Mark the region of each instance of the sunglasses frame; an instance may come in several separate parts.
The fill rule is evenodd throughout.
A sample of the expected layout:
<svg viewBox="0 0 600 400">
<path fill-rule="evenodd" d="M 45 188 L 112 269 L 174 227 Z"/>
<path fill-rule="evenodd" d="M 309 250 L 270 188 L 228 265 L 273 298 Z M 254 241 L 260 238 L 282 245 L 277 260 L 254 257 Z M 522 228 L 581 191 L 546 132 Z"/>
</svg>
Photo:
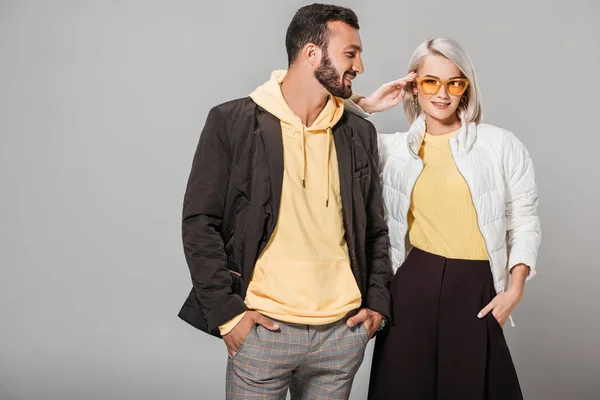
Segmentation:
<svg viewBox="0 0 600 400">
<path fill-rule="evenodd" d="M 415 80 L 420 87 L 424 94 L 429 95 L 435 95 L 438 93 L 442 86 L 445 86 L 446 91 L 449 95 L 456 96 L 462 96 L 469 87 L 470 81 L 466 78 L 454 78 L 446 80 L 442 80 L 438 78 L 432 77 L 419 77 L 415 79 Z M 425 93 L 422 82 L 425 80 L 436 80 L 439 84 L 436 91 L 432 93 Z M 460 81 L 465 83 L 465 86 L 462 91 L 458 94 L 451 94 L 448 88 L 448 84 L 455 81 Z"/>
</svg>

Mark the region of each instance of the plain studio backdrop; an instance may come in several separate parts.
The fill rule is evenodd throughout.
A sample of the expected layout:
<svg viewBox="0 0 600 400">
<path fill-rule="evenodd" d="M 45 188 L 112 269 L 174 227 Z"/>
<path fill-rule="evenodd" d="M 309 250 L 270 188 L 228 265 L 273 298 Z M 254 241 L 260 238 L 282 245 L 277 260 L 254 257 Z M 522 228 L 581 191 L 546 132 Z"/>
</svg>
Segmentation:
<svg viewBox="0 0 600 400">
<path fill-rule="evenodd" d="M 175 317 L 191 286 L 180 235 L 182 201 L 195 147 L 210 107 L 246 95 L 269 78 L 271 70 L 286 68 L 285 31 L 295 11 L 306 3 L 299 1 L 65 1 L 0 0 L 0 399 L 224 399 L 226 352 L 223 343 L 190 327 Z M 513 131 L 528 147 L 536 166 L 543 236 L 538 265 L 539 275 L 526 286 L 525 297 L 514 313 L 516 328 L 504 327 L 526 399 L 600 399 L 600 325 L 597 294 L 600 279 L 599 138 L 600 5 L 595 1 L 428 1 L 337 1 L 354 9 L 359 16 L 366 72 L 355 80 L 355 91 L 367 94 L 383 83 L 404 75 L 413 49 L 429 36 L 447 36 L 458 40 L 473 58 L 483 96 L 484 121 Z M 380 132 L 394 132 L 408 128 L 400 106 L 372 119 Z M 365 399 L 372 351 L 372 341 L 353 388 L 353 400 Z"/>
</svg>

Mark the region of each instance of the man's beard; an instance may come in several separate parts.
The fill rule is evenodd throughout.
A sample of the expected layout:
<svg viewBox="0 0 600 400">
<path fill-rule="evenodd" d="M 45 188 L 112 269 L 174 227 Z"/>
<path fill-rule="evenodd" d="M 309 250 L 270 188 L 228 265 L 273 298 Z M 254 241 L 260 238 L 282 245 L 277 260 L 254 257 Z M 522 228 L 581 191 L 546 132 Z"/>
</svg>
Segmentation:
<svg viewBox="0 0 600 400">
<path fill-rule="evenodd" d="M 352 95 L 352 89 L 346 86 L 340 75 L 333 66 L 328 54 L 325 54 L 320 66 L 314 72 L 315 77 L 332 95 L 340 98 L 347 99 Z M 350 70 L 345 73 L 352 76 L 356 76 L 356 72 Z"/>
</svg>

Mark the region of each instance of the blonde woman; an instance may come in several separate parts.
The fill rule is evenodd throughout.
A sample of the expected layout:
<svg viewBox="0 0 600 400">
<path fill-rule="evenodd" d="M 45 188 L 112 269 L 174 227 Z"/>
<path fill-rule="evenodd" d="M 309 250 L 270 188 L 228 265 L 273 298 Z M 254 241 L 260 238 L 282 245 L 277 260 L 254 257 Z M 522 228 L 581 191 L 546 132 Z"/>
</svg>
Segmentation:
<svg viewBox="0 0 600 400">
<path fill-rule="evenodd" d="M 369 392 L 369 399 L 431 400 L 436 399 L 522 399 L 520 386 L 502 328 L 523 296 L 524 283 L 535 275 L 537 253 L 540 242 L 540 227 L 537 211 L 538 197 L 532 161 L 523 144 L 509 131 L 480 122 L 482 115 L 479 90 L 474 68 L 468 55 L 457 42 L 444 38 L 432 38 L 418 46 L 410 62 L 408 75 L 400 80 L 386 84 L 367 97 L 355 96 L 345 104 L 351 112 L 368 117 L 371 113 L 383 111 L 402 102 L 410 127 L 409 132 L 379 135 L 383 195 L 391 245 L 390 254 L 395 274 L 390 288 L 393 298 L 393 317 L 389 327 L 377 335 Z"/>
</svg>

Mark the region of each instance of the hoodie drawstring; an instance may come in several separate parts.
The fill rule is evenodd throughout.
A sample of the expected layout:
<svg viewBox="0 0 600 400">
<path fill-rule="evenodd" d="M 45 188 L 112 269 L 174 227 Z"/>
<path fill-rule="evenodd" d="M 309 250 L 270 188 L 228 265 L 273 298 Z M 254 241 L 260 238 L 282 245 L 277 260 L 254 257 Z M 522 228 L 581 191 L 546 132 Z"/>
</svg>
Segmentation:
<svg viewBox="0 0 600 400">
<path fill-rule="evenodd" d="M 325 206 L 328 207 L 329 201 L 330 170 L 330 158 L 332 139 L 332 128 L 328 127 L 326 130 L 327 142 L 325 160 L 325 166 L 324 170 L 326 175 L 325 186 Z M 304 124 L 301 124 L 301 140 L 302 162 L 302 178 L 301 182 L 303 188 L 306 188 L 306 134 Z"/>
<path fill-rule="evenodd" d="M 305 182 L 306 176 L 306 147 L 305 130 L 304 125 L 305 124 L 301 123 L 301 136 L 302 158 L 302 188 L 306 188 Z"/>
<path fill-rule="evenodd" d="M 330 173 L 330 161 L 331 143 L 332 131 L 331 127 L 328 127 L 326 131 L 327 139 L 326 155 L 325 160 L 326 164 L 325 168 L 326 178 L 326 184 L 325 188 L 326 194 L 326 207 L 328 207 L 329 199 L 329 195 Z"/>
</svg>

